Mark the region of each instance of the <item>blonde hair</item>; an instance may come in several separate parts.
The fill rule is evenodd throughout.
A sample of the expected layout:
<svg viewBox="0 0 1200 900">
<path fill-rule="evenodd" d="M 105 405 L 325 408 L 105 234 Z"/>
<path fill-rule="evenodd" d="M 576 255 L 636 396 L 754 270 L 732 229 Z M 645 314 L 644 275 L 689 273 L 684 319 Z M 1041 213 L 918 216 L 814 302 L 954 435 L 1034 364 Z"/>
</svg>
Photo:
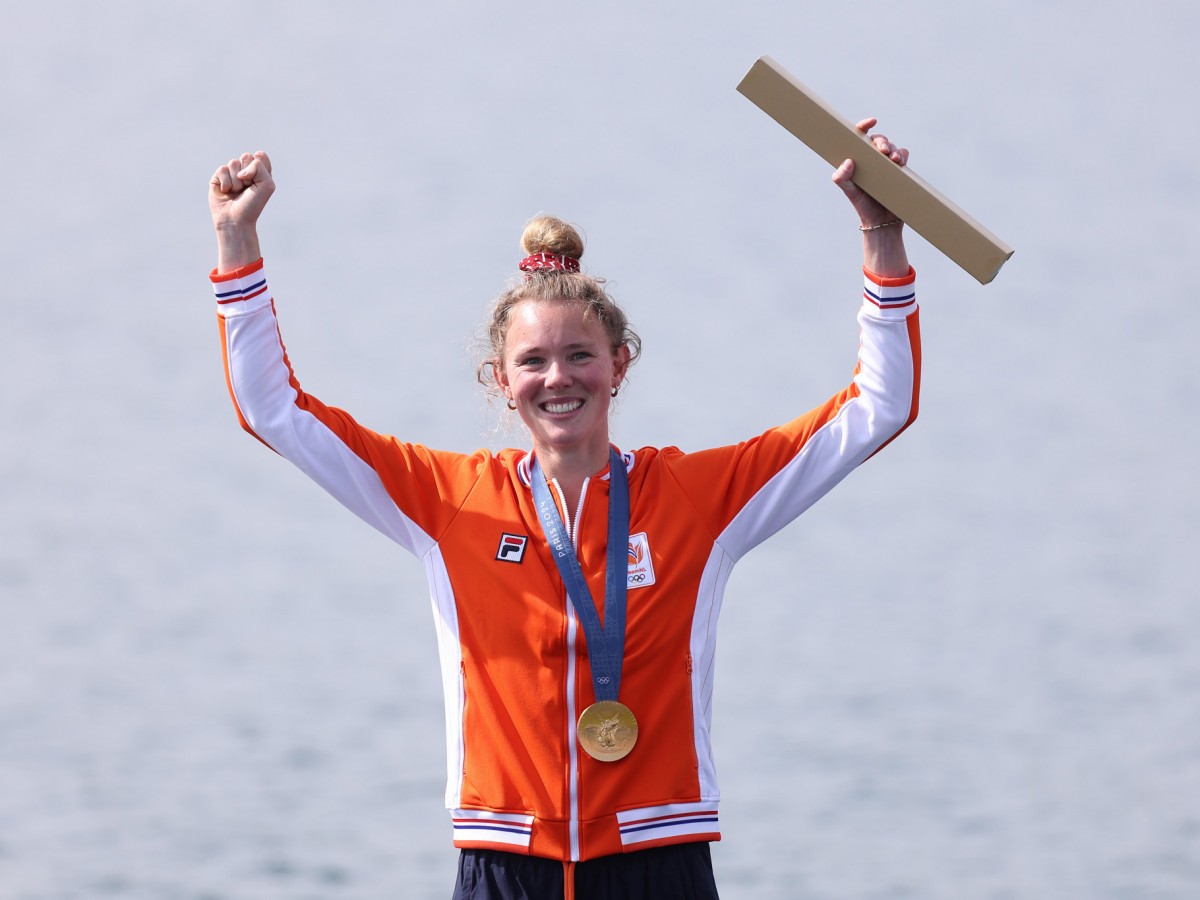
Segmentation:
<svg viewBox="0 0 1200 900">
<path fill-rule="evenodd" d="M 629 349 L 631 365 L 641 354 L 641 341 L 625 314 L 607 292 L 604 279 L 582 273 L 549 268 L 541 268 L 520 276 L 494 302 L 482 350 L 483 359 L 477 367 L 477 378 L 489 393 L 500 393 L 496 375 L 502 366 L 506 339 L 514 308 L 524 301 L 583 303 L 585 317 L 594 316 L 604 329 L 614 354 L 623 346 Z M 584 252 L 583 240 L 577 229 L 559 218 L 542 215 L 530 221 L 522 234 L 521 247 L 528 256 L 545 253 L 561 255 L 578 261 Z"/>
</svg>

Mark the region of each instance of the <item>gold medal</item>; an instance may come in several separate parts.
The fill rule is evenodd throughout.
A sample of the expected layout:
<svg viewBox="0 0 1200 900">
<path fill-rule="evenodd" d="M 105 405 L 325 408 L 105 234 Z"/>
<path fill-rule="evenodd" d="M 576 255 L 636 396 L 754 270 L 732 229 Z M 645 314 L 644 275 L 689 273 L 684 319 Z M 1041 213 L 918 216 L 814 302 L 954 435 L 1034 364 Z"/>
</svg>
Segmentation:
<svg viewBox="0 0 1200 900">
<path fill-rule="evenodd" d="M 579 742 L 587 754 L 600 761 L 608 762 L 620 760 L 631 752 L 638 738 L 638 723 L 630 709 L 618 701 L 604 700 L 595 703 L 584 710 L 579 719 L 577 729 Z"/>
</svg>

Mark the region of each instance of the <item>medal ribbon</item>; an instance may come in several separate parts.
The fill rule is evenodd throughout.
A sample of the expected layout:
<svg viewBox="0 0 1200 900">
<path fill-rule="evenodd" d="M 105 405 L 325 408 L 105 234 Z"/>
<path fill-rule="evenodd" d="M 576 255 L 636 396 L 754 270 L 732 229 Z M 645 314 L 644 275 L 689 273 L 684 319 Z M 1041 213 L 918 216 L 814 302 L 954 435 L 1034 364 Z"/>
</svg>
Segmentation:
<svg viewBox="0 0 1200 900">
<path fill-rule="evenodd" d="M 628 482 L 623 458 L 610 446 L 608 541 L 605 578 L 604 623 L 602 628 L 596 607 L 562 519 L 558 512 L 538 461 L 534 459 L 531 478 L 533 494 L 541 524 L 554 556 L 555 562 L 585 633 L 596 701 L 618 699 L 624 649 L 628 560 L 629 510 Z"/>
</svg>

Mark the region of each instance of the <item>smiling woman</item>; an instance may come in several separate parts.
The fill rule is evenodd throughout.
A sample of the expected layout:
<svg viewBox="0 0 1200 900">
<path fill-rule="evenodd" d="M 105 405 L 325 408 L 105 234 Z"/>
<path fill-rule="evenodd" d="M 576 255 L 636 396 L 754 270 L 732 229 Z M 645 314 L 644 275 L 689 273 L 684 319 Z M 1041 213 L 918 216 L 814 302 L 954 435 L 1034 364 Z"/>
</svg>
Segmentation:
<svg viewBox="0 0 1200 900">
<path fill-rule="evenodd" d="M 804 415 L 743 442 L 686 455 L 674 447 L 619 450 L 609 443 L 609 408 L 641 344 L 601 281 L 579 271 L 583 245 L 576 230 L 555 218 L 537 218 L 525 232 L 519 280 L 497 300 L 490 328 L 490 351 L 478 374 L 529 427 L 533 449 L 463 454 L 440 451 L 375 432 L 302 390 L 285 352 L 259 248 L 257 219 L 274 189 L 269 158 L 256 152 L 219 166 L 210 183 L 210 205 L 218 239 L 218 265 L 212 274 L 229 386 L 243 428 L 296 465 L 358 516 L 419 558 L 427 571 L 440 655 L 447 729 L 447 804 L 461 856 L 454 897 L 463 900 L 674 898 L 716 898 L 708 841 L 719 840 L 718 789 L 710 739 L 716 625 L 731 568 L 745 553 L 793 520 L 916 418 L 920 357 L 915 295 L 898 219 L 855 186 L 849 160 L 833 176 L 859 214 L 864 250 L 864 290 L 859 308 L 860 348 L 849 386 Z M 878 150 L 902 166 L 908 152 L 875 135 Z"/>
<path fill-rule="evenodd" d="M 480 368 L 480 381 L 501 393 L 530 430 L 535 452 L 548 476 L 560 483 L 567 497 L 578 497 L 584 480 L 604 466 L 608 456 L 608 414 L 611 397 L 616 397 L 629 366 L 640 353 L 640 341 L 623 312 L 605 291 L 604 282 L 579 271 L 584 244 L 576 229 L 555 217 L 541 216 L 527 226 L 520 242 L 527 255 L 519 268 L 528 274 L 496 301 L 489 330 L 491 356 Z"/>
</svg>

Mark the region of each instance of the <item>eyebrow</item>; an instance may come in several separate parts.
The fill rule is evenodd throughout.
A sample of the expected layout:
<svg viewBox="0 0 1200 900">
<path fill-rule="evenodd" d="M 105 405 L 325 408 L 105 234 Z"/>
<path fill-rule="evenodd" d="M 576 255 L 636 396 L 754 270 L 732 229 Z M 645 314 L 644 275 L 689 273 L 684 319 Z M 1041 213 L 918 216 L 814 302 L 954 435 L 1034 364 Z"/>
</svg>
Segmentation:
<svg viewBox="0 0 1200 900">
<path fill-rule="evenodd" d="M 547 352 L 545 348 L 536 345 L 530 346 L 519 345 L 513 349 L 513 352 L 520 355 L 537 354 L 542 354 Z M 594 342 L 573 342 L 560 348 L 566 351 L 571 351 L 579 349 L 593 349 L 598 345 Z"/>
</svg>

